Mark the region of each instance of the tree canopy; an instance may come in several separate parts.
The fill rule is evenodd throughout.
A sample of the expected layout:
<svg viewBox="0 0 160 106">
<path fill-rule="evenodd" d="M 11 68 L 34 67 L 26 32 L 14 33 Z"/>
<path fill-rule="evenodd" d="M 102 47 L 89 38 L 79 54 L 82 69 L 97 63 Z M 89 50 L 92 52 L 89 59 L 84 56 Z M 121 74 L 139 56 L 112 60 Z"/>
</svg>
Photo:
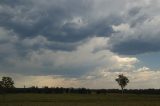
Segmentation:
<svg viewBox="0 0 160 106">
<path fill-rule="evenodd" d="M 12 78 L 10 77 L 2 77 L 2 80 L 0 82 L 0 88 L 14 88 L 14 82 Z"/>
<path fill-rule="evenodd" d="M 122 94 L 123 94 L 123 90 L 128 83 L 129 83 L 129 79 L 125 76 L 122 74 L 120 74 L 117 79 L 115 79 L 120 86 L 122 90 Z"/>
</svg>

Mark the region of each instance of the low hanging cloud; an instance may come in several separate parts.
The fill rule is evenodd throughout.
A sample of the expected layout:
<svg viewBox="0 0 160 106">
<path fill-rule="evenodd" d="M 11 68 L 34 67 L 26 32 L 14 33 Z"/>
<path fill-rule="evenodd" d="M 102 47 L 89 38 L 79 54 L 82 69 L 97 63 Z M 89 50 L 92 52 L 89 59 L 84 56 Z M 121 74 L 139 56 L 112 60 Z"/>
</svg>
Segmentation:
<svg viewBox="0 0 160 106">
<path fill-rule="evenodd" d="M 91 39 L 86 40 L 73 51 L 55 51 L 55 49 L 48 48 L 48 46 L 53 45 L 53 42 L 48 41 L 44 36 L 39 36 L 32 39 L 27 38 L 23 40 L 19 40 L 18 36 L 17 38 L 10 48 L 3 51 L 4 53 L 3 59 L 2 63 L 1 68 L 2 71 L 9 72 L 34 75 L 33 74 L 39 75 L 46 74 L 46 75 L 51 74 L 70 76 L 80 76 L 94 70 L 99 67 L 108 66 L 116 67 L 117 69 L 122 70 L 119 68 L 127 67 L 131 67 L 132 64 L 136 63 L 137 59 L 135 58 L 125 57 L 121 57 L 113 53 L 108 50 L 100 50 L 107 47 L 106 46 L 108 41 L 108 38 L 102 37 L 95 37 Z M 1 49 L 5 48 L 8 43 L 9 45 L 10 41 L 8 41 L 8 42 L 1 46 Z M 21 48 L 17 48 L 17 44 L 21 44 Z M 20 50 L 23 46 L 25 49 Z M 3 31 L 7 33 L 7 29 Z M 9 37 L 10 35 L 5 34 Z M 11 52 L 14 50 L 16 52 Z M 24 54 L 23 56 L 24 52 L 26 52 L 25 55 Z M 99 50 L 96 49 L 98 48 Z"/>
</svg>

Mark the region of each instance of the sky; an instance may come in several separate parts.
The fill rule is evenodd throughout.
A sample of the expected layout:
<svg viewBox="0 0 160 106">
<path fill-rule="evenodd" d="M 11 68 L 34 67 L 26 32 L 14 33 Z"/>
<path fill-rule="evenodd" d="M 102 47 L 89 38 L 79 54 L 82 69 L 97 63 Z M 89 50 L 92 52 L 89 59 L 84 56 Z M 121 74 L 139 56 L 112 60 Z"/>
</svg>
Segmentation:
<svg viewBox="0 0 160 106">
<path fill-rule="evenodd" d="M 54 87 L 68 87 L 103 88 L 108 89 L 115 88 L 119 88 L 119 87 L 115 80 L 119 74 L 123 74 L 129 78 L 130 82 L 126 88 L 129 89 L 137 89 L 160 88 L 160 29 L 160 0 L 0 0 L 0 77 L 5 76 L 9 76 L 13 78 L 16 87 L 22 87 L 25 85 L 26 87 L 37 86 L 41 87 L 45 86 Z"/>
</svg>

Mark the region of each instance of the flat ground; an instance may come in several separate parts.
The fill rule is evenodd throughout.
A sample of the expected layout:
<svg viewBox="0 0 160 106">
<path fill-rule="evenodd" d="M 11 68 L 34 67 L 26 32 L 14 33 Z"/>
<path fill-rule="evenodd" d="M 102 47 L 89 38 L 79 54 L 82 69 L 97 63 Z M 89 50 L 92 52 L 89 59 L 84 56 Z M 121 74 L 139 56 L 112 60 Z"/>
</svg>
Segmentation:
<svg viewBox="0 0 160 106">
<path fill-rule="evenodd" d="M 122 96 L 123 95 L 117 94 L 87 94 L 89 95 L 85 94 L 8 94 L 6 95 L 0 95 L 0 106 L 160 106 L 160 95 L 142 95 L 126 94 Z"/>
</svg>

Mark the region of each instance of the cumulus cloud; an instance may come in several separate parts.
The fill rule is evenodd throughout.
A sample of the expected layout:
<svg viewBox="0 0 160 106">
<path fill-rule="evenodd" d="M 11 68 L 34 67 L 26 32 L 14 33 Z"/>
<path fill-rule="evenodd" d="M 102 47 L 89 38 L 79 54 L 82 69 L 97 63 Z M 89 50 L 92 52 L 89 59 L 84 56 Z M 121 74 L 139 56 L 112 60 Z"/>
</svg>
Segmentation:
<svg viewBox="0 0 160 106">
<path fill-rule="evenodd" d="M 48 0 L 47 1 L 41 0 L 38 2 L 34 0 L 29 0 L 25 2 L 23 2 L 18 0 L 13 3 L 17 5 L 12 5 L 12 2 L 2 2 L 0 8 L 1 20 L 0 22 L 2 26 L 6 28 L 11 29 L 15 32 L 18 33 L 19 37 L 23 38 L 28 37 L 32 37 L 40 35 L 46 35 L 44 36 L 55 41 L 66 42 L 73 42 L 82 40 L 86 38 L 94 35 L 101 36 L 108 36 L 112 31 L 112 27 L 111 29 L 110 24 L 115 22 L 111 19 L 113 17 L 111 17 L 103 19 L 101 17 L 97 19 L 97 18 L 93 19 L 93 14 L 92 9 L 95 7 L 89 6 L 95 4 L 93 0 L 93 2 L 89 1 L 76 1 L 72 0 L 68 2 L 69 1 L 63 0 L 60 1 L 56 0 L 52 1 Z M 100 11 L 99 9 L 97 13 Z M 101 20 L 100 24 L 99 20 Z M 99 27 L 103 26 L 103 28 Z"/>
<path fill-rule="evenodd" d="M 115 67 L 118 69 L 126 67 L 132 67 L 132 64 L 135 64 L 137 60 L 136 58 L 126 57 L 121 57 L 113 53 L 108 50 L 101 50 L 100 48 L 106 48 L 107 43 L 108 39 L 103 37 L 95 37 L 91 39 L 89 39 L 84 43 L 77 47 L 77 49 L 73 51 L 55 51 L 51 49 L 45 48 L 40 47 L 39 49 L 28 49 L 29 52 L 23 58 L 15 53 L 15 54 L 9 53 L 12 54 L 12 57 L 6 59 L 5 62 L 8 63 L 9 67 L 11 67 L 12 71 L 15 72 L 30 74 L 51 74 L 75 76 L 76 75 L 82 75 L 95 69 L 96 68 L 104 66 L 111 67 L 109 66 Z M 28 42 L 28 39 L 26 39 L 21 43 L 27 46 L 34 46 L 36 43 L 39 47 L 40 45 L 44 46 L 50 42 L 40 35 L 39 37 L 31 39 Z M 8 67 L 6 67 L 0 66 L 3 67 L 1 70 L 8 71 Z M 98 47 L 100 50 L 97 50 Z M 13 45 L 13 47 L 15 46 L 17 45 Z"/>
<path fill-rule="evenodd" d="M 113 28 L 117 33 L 113 35 L 110 39 L 110 42 L 112 42 L 112 51 L 117 52 L 121 54 L 136 54 L 150 52 L 159 51 L 159 47 L 160 48 L 158 44 L 160 39 L 159 34 L 160 33 L 158 29 L 159 25 L 159 16 L 157 16 L 150 19 L 145 20 L 142 24 L 137 25 L 134 27 L 131 28 L 127 25 L 126 27 L 124 24 L 117 26 L 113 26 Z"/>
<path fill-rule="evenodd" d="M 125 55 L 133 55 L 151 52 L 156 52 L 160 50 L 159 47 L 159 40 L 160 42 L 159 33 L 159 29 L 158 31 L 159 23 L 159 14 L 157 13 L 159 8 L 156 3 L 160 3 L 157 1 L 148 1 L 144 0 L 146 1 L 142 4 L 139 2 L 138 1 L 132 4 L 131 2 L 130 6 L 131 5 L 125 15 L 125 22 L 122 23 L 118 25 L 113 25 L 112 27 L 115 32 L 110 38 L 110 42 L 111 46 L 110 49 L 114 52 Z"/>
<path fill-rule="evenodd" d="M 14 3 L 7 0 L 8 1 L 1 1 L 0 10 L 0 26 L 6 29 L 11 30 L 21 39 L 31 39 L 41 35 L 54 42 L 58 42 L 59 44 L 58 46 L 54 46 L 53 49 L 60 50 L 74 50 L 78 44 L 74 42 L 80 42 L 86 39 L 94 37 L 108 37 L 111 39 L 110 42 L 111 47 L 109 49 L 116 53 L 129 55 L 132 54 L 138 54 L 147 52 L 158 51 L 160 49 L 158 45 L 159 39 L 158 35 L 159 33 L 158 29 L 159 25 L 159 12 L 159 0 L 143 0 L 139 1 L 135 0 L 121 0 L 121 3 L 114 0 L 100 0 L 98 1 L 94 0 L 78 1 L 70 0 L 72 1 L 60 0 L 61 1 L 56 0 L 52 1 L 48 0 L 47 1 L 41 0 L 38 2 L 34 0 L 23 1 L 17 0 Z M 68 44 L 70 48 L 66 47 Z M 152 42 L 154 40 L 157 42 Z"/>
</svg>

